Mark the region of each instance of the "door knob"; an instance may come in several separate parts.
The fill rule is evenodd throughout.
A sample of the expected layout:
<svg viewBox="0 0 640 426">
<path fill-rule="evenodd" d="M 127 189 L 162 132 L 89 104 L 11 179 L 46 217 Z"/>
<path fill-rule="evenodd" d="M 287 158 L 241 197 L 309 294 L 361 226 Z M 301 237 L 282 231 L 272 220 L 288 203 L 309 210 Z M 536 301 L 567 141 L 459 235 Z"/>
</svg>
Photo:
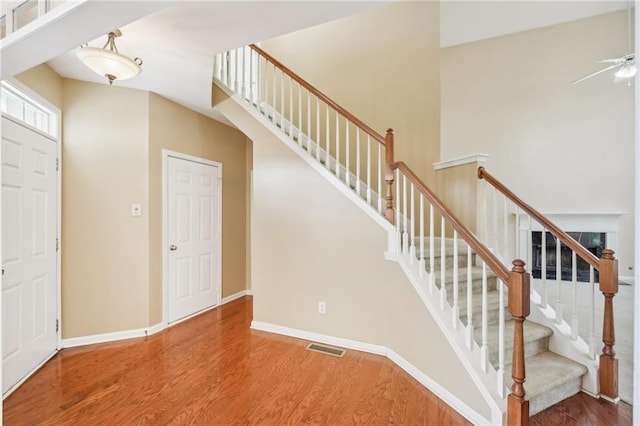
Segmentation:
<svg viewBox="0 0 640 426">
<path fill-rule="evenodd" d="M 169 248 L 172 252 L 173 251 L 177 250 L 177 246 L 173 244 L 171 244 Z"/>
</svg>

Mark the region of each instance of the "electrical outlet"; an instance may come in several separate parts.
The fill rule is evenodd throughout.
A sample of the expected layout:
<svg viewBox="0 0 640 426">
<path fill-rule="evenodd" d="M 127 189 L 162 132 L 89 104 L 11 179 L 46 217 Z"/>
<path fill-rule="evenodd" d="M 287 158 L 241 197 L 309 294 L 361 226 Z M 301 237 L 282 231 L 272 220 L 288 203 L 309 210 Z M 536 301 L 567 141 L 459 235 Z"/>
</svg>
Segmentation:
<svg viewBox="0 0 640 426">
<path fill-rule="evenodd" d="M 326 302 L 322 301 L 319 301 L 318 304 L 318 313 L 322 314 L 326 314 Z"/>
</svg>

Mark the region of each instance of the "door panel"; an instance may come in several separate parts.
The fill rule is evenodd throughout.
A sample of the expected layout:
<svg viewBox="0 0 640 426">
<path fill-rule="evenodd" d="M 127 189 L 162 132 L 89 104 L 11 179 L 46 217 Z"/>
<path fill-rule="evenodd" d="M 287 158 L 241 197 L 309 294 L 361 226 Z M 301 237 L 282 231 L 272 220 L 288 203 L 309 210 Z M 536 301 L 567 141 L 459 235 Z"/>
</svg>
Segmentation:
<svg viewBox="0 0 640 426">
<path fill-rule="evenodd" d="M 32 371 L 56 351 L 57 339 L 56 325 L 57 313 L 57 267 L 56 236 L 57 210 L 56 143 L 44 136 L 3 117 L 2 122 L 2 266 L 4 270 L 2 281 L 3 327 L 3 394 Z"/>
<path fill-rule="evenodd" d="M 219 197 L 219 167 L 181 159 L 169 157 L 168 162 L 168 260 L 168 321 L 173 322 L 218 304 L 220 287 L 219 278 Z"/>
</svg>

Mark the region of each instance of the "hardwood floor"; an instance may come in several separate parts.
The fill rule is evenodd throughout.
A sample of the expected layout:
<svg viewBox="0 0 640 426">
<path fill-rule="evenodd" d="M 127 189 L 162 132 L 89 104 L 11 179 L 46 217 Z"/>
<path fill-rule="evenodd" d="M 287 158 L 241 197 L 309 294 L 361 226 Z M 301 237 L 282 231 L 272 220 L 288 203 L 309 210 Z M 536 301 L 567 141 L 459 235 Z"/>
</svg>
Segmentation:
<svg viewBox="0 0 640 426">
<path fill-rule="evenodd" d="M 350 350 L 342 359 L 305 350 L 308 342 L 251 330 L 252 299 L 245 297 L 170 328 L 151 337 L 63 350 L 4 401 L 4 425 L 64 424 L 83 425 L 100 425 L 265 424 L 269 425 L 313 423 L 338 425 L 345 424 L 467 425 L 466 420 L 386 358 Z"/>
<path fill-rule="evenodd" d="M 579 425 L 582 426 L 599 426 L 632 425 L 632 406 L 623 402 L 617 404 L 613 404 L 601 399 L 595 399 L 583 393 L 579 393 L 574 396 L 531 417 L 530 422 L 531 426 Z"/>
<path fill-rule="evenodd" d="M 468 425 L 467 421 L 385 357 L 349 350 L 343 359 L 304 350 L 308 342 L 249 329 L 252 316 L 252 298 L 245 297 L 170 328 L 151 337 L 63 350 L 4 401 L 4 425 L 136 425 L 325 424 L 336 425 L 353 424 Z M 530 425 L 631 425 L 632 407 L 624 403 L 614 405 L 581 393 L 531 418 Z"/>
</svg>

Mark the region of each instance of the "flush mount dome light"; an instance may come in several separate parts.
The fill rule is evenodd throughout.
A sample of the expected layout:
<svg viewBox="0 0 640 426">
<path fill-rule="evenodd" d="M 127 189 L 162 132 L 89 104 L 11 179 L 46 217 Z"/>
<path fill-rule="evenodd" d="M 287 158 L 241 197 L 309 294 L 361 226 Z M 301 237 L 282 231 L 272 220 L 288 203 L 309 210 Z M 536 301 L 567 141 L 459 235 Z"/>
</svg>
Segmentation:
<svg viewBox="0 0 640 426">
<path fill-rule="evenodd" d="M 124 80 L 132 78 L 140 74 L 142 62 L 140 58 L 131 59 L 119 53 L 115 44 L 115 38 L 122 36 L 122 32 L 118 30 L 108 33 L 108 39 L 103 48 L 87 47 L 80 47 L 76 53 L 79 59 L 89 68 L 98 74 L 107 78 L 110 85 L 115 80 Z"/>
</svg>

